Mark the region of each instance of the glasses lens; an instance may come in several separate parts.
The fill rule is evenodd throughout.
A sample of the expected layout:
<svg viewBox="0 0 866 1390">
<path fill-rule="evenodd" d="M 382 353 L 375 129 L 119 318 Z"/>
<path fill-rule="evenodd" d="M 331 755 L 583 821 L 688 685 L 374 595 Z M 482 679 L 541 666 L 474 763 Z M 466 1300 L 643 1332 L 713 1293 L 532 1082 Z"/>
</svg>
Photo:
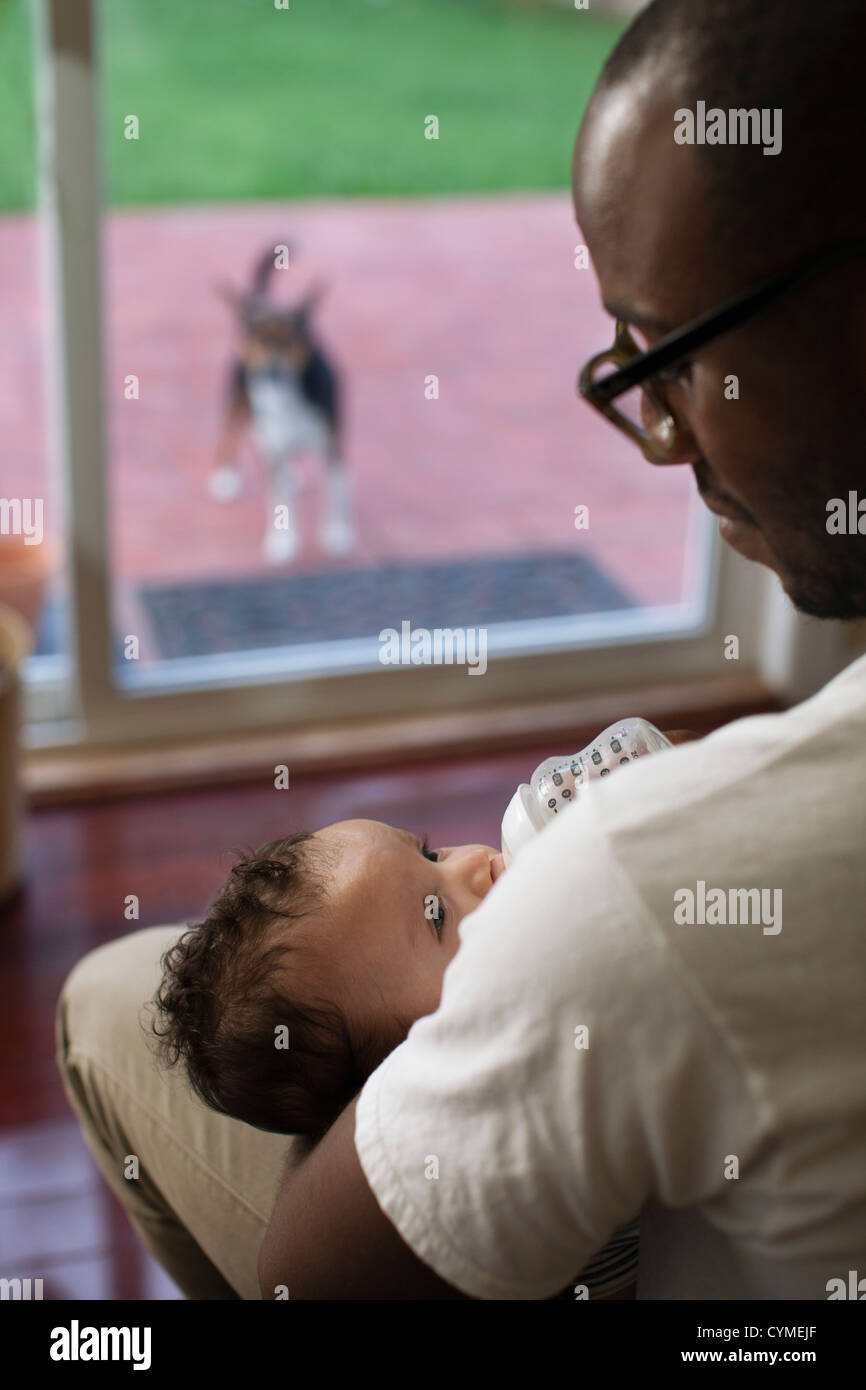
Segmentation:
<svg viewBox="0 0 866 1390">
<path fill-rule="evenodd" d="M 659 440 L 667 437 L 669 416 L 668 410 L 651 384 L 636 386 L 617 396 L 611 403 L 612 410 L 617 414 L 621 423 Z M 601 363 L 593 374 L 594 383 L 601 382 L 618 370 L 619 364 L 613 361 Z"/>
</svg>

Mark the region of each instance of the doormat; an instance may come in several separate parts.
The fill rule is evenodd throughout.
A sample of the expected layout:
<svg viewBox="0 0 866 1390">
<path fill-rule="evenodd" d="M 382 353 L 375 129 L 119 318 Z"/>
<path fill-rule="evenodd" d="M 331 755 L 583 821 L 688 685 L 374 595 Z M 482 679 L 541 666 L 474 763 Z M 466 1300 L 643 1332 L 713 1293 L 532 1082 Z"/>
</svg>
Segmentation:
<svg viewBox="0 0 866 1390">
<path fill-rule="evenodd" d="M 636 603 L 589 558 L 567 551 L 430 563 L 405 563 L 366 567 L 141 587 L 138 594 L 149 620 L 156 651 L 161 659 L 185 658 L 333 640 L 376 637 L 383 628 L 399 628 L 403 619 L 423 628 L 487 627 L 497 623 L 595 613 L 636 607 Z"/>
</svg>

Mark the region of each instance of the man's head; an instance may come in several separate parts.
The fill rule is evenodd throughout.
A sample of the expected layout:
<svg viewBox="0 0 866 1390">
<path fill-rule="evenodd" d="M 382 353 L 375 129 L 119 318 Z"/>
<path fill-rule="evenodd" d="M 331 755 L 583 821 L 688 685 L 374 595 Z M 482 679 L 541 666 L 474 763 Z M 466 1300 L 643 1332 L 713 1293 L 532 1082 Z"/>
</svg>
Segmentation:
<svg viewBox="0 0 866 1390">
<path fill-rule="evenodd" d="M 598 274 L 604 301 L 614 317 L 627 320 L 644 346 L 836 240 L 866 234 L 866 189 L 856 173 L 866 108 L 859 53 L 866 29 L 862 0 L 731 0 L 655 0 L 627 31 L 602 73 L 578 138 L 573 169 L 575 208 Z M 866 616 L 866 536 L 828 533 L 828 502 L 866 488 L 866 259 L 824 274 L 696 352 L 673 379 L 653 383 L 682 428 L 682 444 L 673 461 L 692 464 L 700 492 L 711 509 L 736 520 L 722 531 L 737 549 L 775 569 L 794 603 L 818 617 Z M 782 111 L 782 151 L 767 155 L 762 144 L 678 144 L 676 112 L 708 109 Z M 726 381 L 737 377 L 739 399 L 727 398 Z"/>
</svg>

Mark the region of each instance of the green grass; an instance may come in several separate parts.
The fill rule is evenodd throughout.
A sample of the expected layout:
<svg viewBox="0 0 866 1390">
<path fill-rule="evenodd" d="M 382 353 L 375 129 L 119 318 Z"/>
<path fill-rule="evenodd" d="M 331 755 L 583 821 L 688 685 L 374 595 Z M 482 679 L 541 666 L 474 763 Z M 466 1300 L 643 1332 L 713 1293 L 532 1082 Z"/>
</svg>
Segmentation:
<svg viewBox="0 0 866 1390">
<path fill-rule="evenodd" d="M 570 9 L 525 9 L 503 0 L 292 0 L 289 11 L 275 11 L 272 0 L 101 0 L 102 116 L 106 199 L 114 205 L 528 189 L 567 187 L 574 135 L 596 76 L 622 27 Z M 26 0 L 2 0 L 0 7 L 0 210 L 32 206 L 34 171 L 31 42 Z M 130 113 L 140 118 L 140 140 L 123 139 L 123 120 Z M 440 140 L 424 140 L 424 117 L 432 113 L 440 119 Z"/>
</svg>

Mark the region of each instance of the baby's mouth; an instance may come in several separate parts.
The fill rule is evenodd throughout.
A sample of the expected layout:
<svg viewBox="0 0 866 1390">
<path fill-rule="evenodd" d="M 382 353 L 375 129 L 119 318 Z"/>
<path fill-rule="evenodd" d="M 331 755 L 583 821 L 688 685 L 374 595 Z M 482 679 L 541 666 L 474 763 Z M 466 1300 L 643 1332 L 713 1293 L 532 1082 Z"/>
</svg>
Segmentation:
<svg viewBox="0 0 866 1390">
<path fill-rule="evenodd" d="M 495 883 L 499 876 L 505 872 L 505 865 L 503 856 L 500 852 L 491 857 L 490 862 L 491 881 Z"/>
</svg>

